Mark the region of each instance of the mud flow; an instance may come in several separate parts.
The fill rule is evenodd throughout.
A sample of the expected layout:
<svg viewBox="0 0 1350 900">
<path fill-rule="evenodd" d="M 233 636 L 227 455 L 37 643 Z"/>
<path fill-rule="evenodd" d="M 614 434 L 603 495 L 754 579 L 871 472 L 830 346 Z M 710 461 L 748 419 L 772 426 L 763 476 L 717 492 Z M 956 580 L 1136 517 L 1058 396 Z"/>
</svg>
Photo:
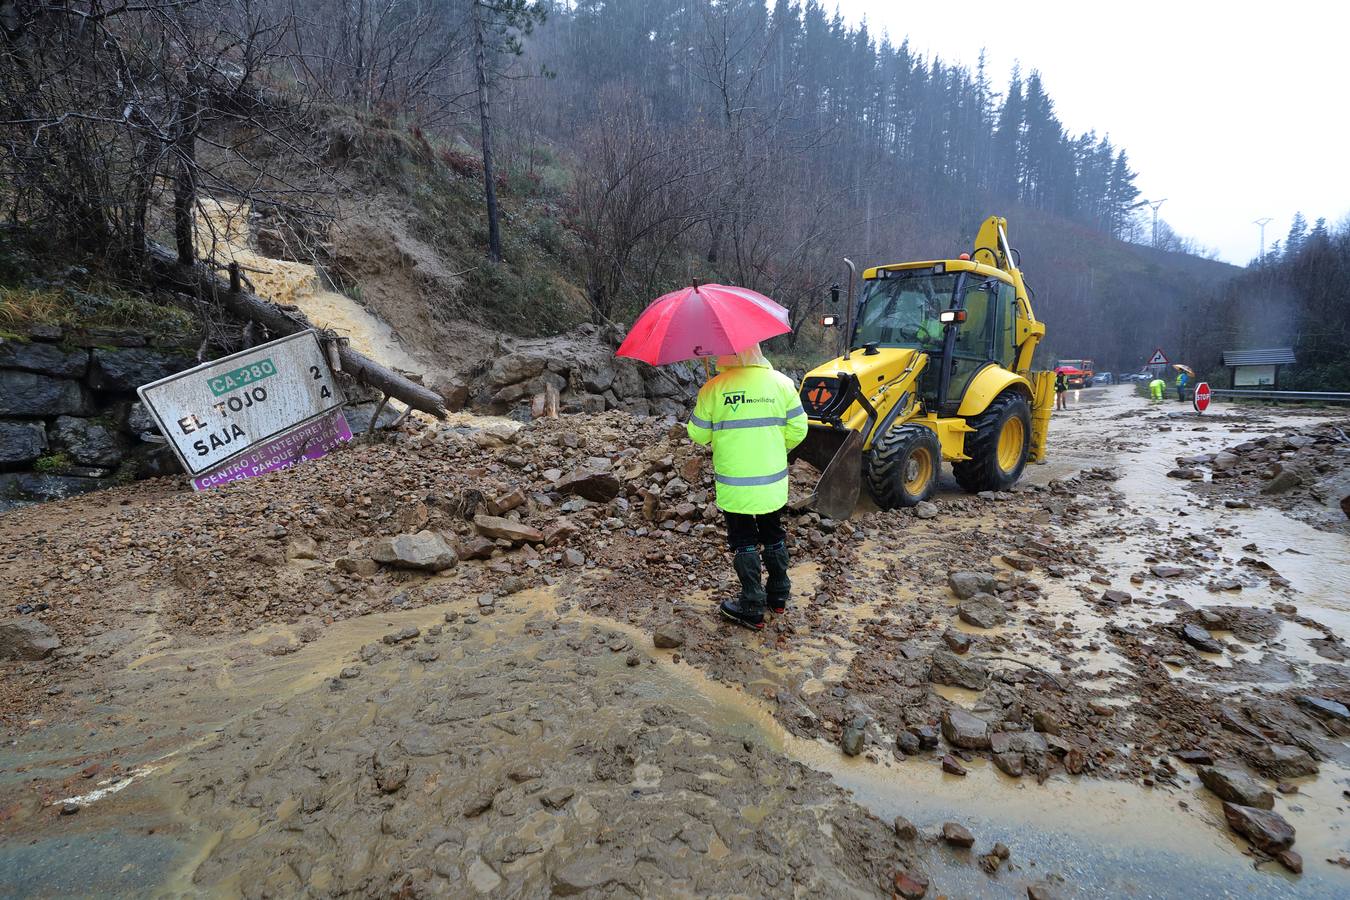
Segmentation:
<svg viewBox="0 0 1350 900">
<path fill-rule="evenodd" d="M 945 481 L 933 514 L 861 508 L 847 523 L 788 515 L 794 588 L 788 611 L 756 634 L 719 621 L 712 611 L 733 585 L 706 464 L 675 428 L 614 413 L 516 425 L 462 416 L 443 426 L 414 422 L 389 442 L 362 444 L 304 467 L 198 495 L 158 481 L 0 516 L 0 592 L 61 644 L 38 659 L 1 663 L 0 894 L 7 896 L 1029 896 L 1329 897 L 1350 894 L 1350 715 L 1344 634 L 1350 621 L 1350 538 L 1326 501 L 1350 454 L 1344 415 L 1221 407 L 1199 418 L 1177 403 L 1152 408 L 1124 387 L 1084 390 L 1052 422 L 1050 458 L 1010 493 L 971 497 Z M 459 561 L 434 573 L 376 563 L 380 538 L 422 532 L 443 536 Z M 1297 472 L 1298 482 L 1266 492 L 1282 472 Z"/>
</svg>

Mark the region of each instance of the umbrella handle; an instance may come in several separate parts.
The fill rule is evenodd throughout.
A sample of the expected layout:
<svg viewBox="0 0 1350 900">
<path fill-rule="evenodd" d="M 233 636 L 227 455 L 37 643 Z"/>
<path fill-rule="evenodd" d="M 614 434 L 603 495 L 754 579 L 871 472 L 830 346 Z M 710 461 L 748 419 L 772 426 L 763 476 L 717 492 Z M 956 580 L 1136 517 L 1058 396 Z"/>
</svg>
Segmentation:
<svg viewBox="0 0 1350 900">
<path fill-rule="evenodd" d="M 713 376 L 712 369 L 708 359 L 708 357 L 700 357 L 701 361 L 705 370 L 705 380 L 710 380 Z"/>
</svg>

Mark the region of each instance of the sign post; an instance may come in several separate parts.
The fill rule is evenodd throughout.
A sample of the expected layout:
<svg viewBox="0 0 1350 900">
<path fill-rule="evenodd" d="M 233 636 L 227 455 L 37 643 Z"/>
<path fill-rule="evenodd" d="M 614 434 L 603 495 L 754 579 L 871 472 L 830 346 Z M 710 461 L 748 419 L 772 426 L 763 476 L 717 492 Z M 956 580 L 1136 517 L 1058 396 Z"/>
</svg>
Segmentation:
<svg viewBox="0 0 1350 900">
<path fill-rule="evenodd" d="M 1210 404 L 1212 395 L 1210 387 L 1207 382 L 1201 382 L 1197 384 L 1193 397 L 1193 406 L 1197 413 L 1201 413 L 1205 412 Z"/>
<path fill-rule="evenodd" d="M 1168 364 L 1168 360 L 1161 348 L 1156 348 L 1144 367 L 1149 370 L 1154 378 L 1164 377 L 1166 373 L 1166 368 Z"/>
<path fill-rule="evenodd" d="M 139 388 L 138 393 L 198 489 L 285 467 L 302 458 L 316 458 L 352 436 L 340 409 L 346 401 L 313 330 L 295 334 L 180 372 Z"/>
</svg>

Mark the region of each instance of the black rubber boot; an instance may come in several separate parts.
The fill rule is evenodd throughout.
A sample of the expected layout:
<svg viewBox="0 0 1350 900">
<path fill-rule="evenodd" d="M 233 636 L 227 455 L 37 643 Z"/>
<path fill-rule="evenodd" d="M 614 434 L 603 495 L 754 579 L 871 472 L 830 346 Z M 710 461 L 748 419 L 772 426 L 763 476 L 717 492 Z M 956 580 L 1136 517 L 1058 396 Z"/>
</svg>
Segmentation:
<svg viewBox="0 0 1350 900">
<path fill-rule="evenodd" d="M 787 604 L 791 589 L 791 584 L 788 574 L 789 558 L 785 543 L 781 541 L 764 549 L 763 558 L 767 576 L 765 587 L 767 598 L 767 608 L 777 616 L 786 612 Z"/>
<path fill-rule="evenodd" d="M 764 629 L 765 591 L 761 581 L 762 565 L 760 555 L 755 547 L 745 547 L 736 552 L 733 564 L 741 585 L 741 592 L 737 598 L 722 602 L 718 609 L 722 616 L 745 627 L 757 630 Z"/>
</svg>

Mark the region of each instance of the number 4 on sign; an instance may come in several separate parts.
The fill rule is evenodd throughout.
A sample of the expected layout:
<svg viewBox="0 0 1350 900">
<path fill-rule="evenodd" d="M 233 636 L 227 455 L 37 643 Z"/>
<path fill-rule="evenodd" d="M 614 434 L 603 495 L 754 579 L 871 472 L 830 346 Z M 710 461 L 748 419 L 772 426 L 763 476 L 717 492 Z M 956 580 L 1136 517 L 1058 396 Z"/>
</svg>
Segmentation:
<svg viewBox="0 0 1350 900">
<path fill-rule="evenodd" d="M 1148 361 L 1147 365 L 1166 365 L 1168 361 L 1162 350 L 1158 347 Z"/>
<path fill-rule="evenodd" d="M 323 380 L 318 366 L 312 365 L 308 367 L 314 380 Z M 320 397 L 326 399 L 331 398 L 332 395 L 330 390 L 326 384 L 321 385 Z"/>
</svg>

